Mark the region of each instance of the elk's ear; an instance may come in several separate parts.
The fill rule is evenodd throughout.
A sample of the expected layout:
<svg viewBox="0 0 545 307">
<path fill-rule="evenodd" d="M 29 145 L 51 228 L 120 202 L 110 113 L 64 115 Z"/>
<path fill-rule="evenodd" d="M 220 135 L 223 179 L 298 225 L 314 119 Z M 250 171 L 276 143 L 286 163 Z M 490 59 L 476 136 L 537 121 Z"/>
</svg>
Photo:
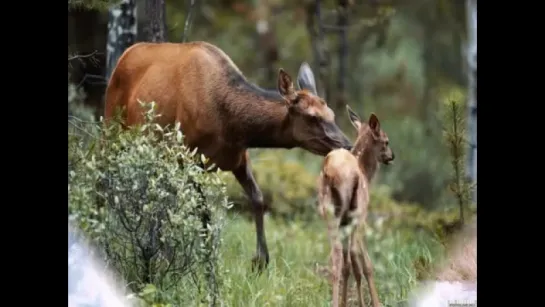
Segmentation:
<svg viewBox="0 0 545 307">
<path fill-rule="evenodd" d="M 379 134 L 380 130 L 380 123 L 378 117 L 373 113 L 371 113 L 369 118 L 368 123 L 373 132 L 377 135 Z"/>
<path fill-rule="evenodd" d="M 297 96 L 294 87 L 292 80 L 288 73 L 287 73 L 281 68 L 280 67 L 279 71 L 277 87 L 280 94 L 291 102 L 291 101 L 295 100 Z"/>
<path fill-rule="evenodd" d="M 349 118 L 354 127 L 359 131 L 359 130 L 361 126 L 361 121 L 358 115 L 350 108 L 348 104 L 347 103 L 346 107 Z"/>
<path fill-rule="evenodd" d="M 318 95 L 316 87 L 315 78 L 311 68 L 308 63 L 304 62 L 303 62 L 300 67 L 298 74 L 297 82 L 299 89 L 305 89 L 311 92 L 315 95 Z"/>
</svg>

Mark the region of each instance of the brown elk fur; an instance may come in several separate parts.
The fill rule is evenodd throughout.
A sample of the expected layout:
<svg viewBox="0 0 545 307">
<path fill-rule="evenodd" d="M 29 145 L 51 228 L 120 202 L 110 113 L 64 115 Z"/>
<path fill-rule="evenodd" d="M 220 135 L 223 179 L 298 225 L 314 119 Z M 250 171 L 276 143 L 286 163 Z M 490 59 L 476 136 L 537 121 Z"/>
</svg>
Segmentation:
<svg viewBox="0 0 545 307">
<path fill-rule="evenodd" d="M 333 307 L 339 306 L 339 291 L 341 274 L 343 280 L 340 292 L 341 299 L 340 306 L 346 306 L 348 282 L 351 267 L 355 278 L 358 290 L 358 299 L 360 306 L 364 306 L 363 292 L 361 286 L 362 274 L 367 279 L 373 307 L 380 306 L 378 295 L 374 281 L 372 264 L 366 250 L 364 240 L 358 238 L 358 228 L 365 224 L 369 202 L 369 186 L 378 168 L 379 163 L 388 164 L 393 161 L 394 155 L 389 146 L 388 136 L 382 131 L 377 117 L 372 113 L 367 123 L 362 123 L 357 115 L 347 106 L 349 117 L 359 133 L 351 153 L 344 149 L 333 150 L 325 157 L 322 169 L 318 179 L 319 200 L 318 211 L 328 224 L 328 231 L 332 247 L 331 257 L 333 278 L 333 289 L 332 293 Z"/>
<path fill-rule="evenodd" d="M 351 144 L 335 123 L 333 112 L 316 93 L 314 77 L 307 63 L 301 66 L 297 80 L 300 90 L 295 90 L 291 77 L 283 69 L 279 70 L 277 91 L 267 91 L 248 81 L 228 56 L 220 48 L 205 42 L 184 43 L 138 43 L 127 49 L 120 58 L 113 72 L 107 88 L 105 102 L 105 120 L 111 119 L 117 107 L 126 108 L 125 125 L 141 124 L 143 120 L 142 110 L 138 100 L 146 102 L 156 101 L 157 112 L 161 114 L 157 121 L 162 126 L 179 122 L 187 145 L 205 155 L 220 169 L 232 172 L 251 200 L 256 221 L 257 243 L 257 259 L 261 265 L 268 263 L 269 258 L 263 226 L 263 196 L 253 176 L 247 148 L 289 148 L 300 147 L 319 155 L 325 155 L 335 148 L 351 147 Z"/>
</svg>

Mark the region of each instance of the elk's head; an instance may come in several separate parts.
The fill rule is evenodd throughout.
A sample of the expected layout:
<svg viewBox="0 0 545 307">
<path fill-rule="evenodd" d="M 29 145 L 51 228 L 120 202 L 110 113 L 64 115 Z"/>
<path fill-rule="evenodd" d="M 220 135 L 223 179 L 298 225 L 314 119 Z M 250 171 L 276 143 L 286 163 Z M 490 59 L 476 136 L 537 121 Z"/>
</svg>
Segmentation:
<svg viewBox="0 0 545 307">
<path fill-rule="evenodd" d="M 279 70 L 278 81 L 278 88 L 279 92 L 285 99 L 288 109 L 288 118 L 289 128 L 296 146 L 301 147 L 313 153 L 324 156 L 334 149 L 341 148 L 351 148 L 352 144 L 336 124 L 334 112 L 328 107 L 325 101 L 318 96 L 316 89 L 315 79 L 312 71 L 310 67 L 307 63 L 303 63 L 300 68 L 297 80 L 299 90 L 295 89 L 291 77 L 282 69 Z"/>
<path fill-rule="evenodd" d="M 393 152 L 389 145 L 389 139 L 386 133 L 381 128 L 378 117 L 372 112 L 367 123 L 361 121 L 358 115 L 347 105 L 348 114 L 351 122 L 358 132 L 358 136 L 354 146 L 355 150 L 365 151 L 368 150 L 367 154 L 371 154 L 376 157 L 377 162 L 387 165 L 392 163 L 395 157 Z"/>
</svg>

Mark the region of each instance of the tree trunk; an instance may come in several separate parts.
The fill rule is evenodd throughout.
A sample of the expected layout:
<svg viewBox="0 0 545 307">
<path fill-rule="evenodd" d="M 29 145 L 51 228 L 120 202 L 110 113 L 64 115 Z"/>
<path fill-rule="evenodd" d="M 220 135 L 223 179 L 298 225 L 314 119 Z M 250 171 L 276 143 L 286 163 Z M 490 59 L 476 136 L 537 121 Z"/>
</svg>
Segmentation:
<svg viewBox="0 0 545 307">
<path fill-rule="evenodd" d="M 106 49 L 107 53 L 106 64 L 106 80 L 109 81 L 112 72 L 119 58 L 124 51 L 136 41 L 137 28 L 136 23 L 136 0 L 121 0 L 119 4 L 109 9 L 108 34 Z"/>
<path fill-rule="evenodd" d="M 165 4 L 165 0 L 145 0 L 146 16 L 146 32 L 147 41 L 154 42 L 163 42 L 167 41 L 166 10 Z"/>
<path fill-rule="evenodd" d="M 319 55 L 320 55 L 318 60 L 319 62 L 318 79 L 320 80 L 321 86 L 319 86 L 318 91 L 320 95 L 324 100 L 328 101 L 330 97 L 330 86 L 328 76 L 329 78 L 329 53 L 326 44 L 324 34 L 324 30 L 323 23 L 321 15 L 321 5 L 320 0 L 315 0 L 315 22 L 317 25 L 317 43 Z"/>
<path fill-rule="evenodd" d="M 467 25 L 468 41 L 467 48 L 468 78 L 468 96 L 469 118 L 468 123 L 469 127 L 468 132 L 469 134 L 470 150 L 468 157 L 468 174 L 472 183 L 477 183 L 477 0 L 467 0 Z M 477 195 L 476 189 L 474 188 L 472 197 L 475 204 Z"/>
<path fill-rule="evenodd" d="M 338 46 L 339 48 L 338 53 L 339 65 L 339 69 L 337 79 L 337 91 L 336 95 L 337 97 L 335 107 L 336 111 L 340 111 L 343 110 L 346 104 L 346 70 L 348 54 L 347 29 L 348 25 L 348 0 L 338 0 L 338 20 L 337 24 L 339 28 L 339 42 Z"/>
<path fill-rule="evenodd" d="M 254 0 L 253 3 L 256 15 L 257 46 L 257 49 L 262 53 L 262 64 L 265 69 L 265 80 L 264 84 L 268 87 L 275 87 L 276 83 L 277 73 L 275 65 L 278 60 L 279 55 L 276 37 L 274 30 L 274 26 L 271 22 L 271 9 L 268 1 L 262 0 Z"/>
</svg>

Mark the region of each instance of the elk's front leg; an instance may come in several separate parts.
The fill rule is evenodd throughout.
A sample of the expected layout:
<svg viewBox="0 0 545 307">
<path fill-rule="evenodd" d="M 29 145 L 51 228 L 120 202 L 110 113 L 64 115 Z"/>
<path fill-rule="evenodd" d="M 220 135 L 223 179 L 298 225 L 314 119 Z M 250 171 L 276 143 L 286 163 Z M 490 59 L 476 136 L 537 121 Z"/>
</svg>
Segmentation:
<svg viewBox="0 0 545 307">
<path fill-rule="evenodd" d="M 256 268 L 260 271 L 268 265 L 269 261 L 269 256 L 264 227 L 264 205 L 262 193 L 253 176 L 251 166 L 247 154 L 245 156 L 244 163 L 234 170 L 232 172 L 239 183 L 240 183 L 251 202 L 256 228 L 256 235 L 257 241 L 256 254 L 253 260 L 253 268 Z"/>
</svg>

